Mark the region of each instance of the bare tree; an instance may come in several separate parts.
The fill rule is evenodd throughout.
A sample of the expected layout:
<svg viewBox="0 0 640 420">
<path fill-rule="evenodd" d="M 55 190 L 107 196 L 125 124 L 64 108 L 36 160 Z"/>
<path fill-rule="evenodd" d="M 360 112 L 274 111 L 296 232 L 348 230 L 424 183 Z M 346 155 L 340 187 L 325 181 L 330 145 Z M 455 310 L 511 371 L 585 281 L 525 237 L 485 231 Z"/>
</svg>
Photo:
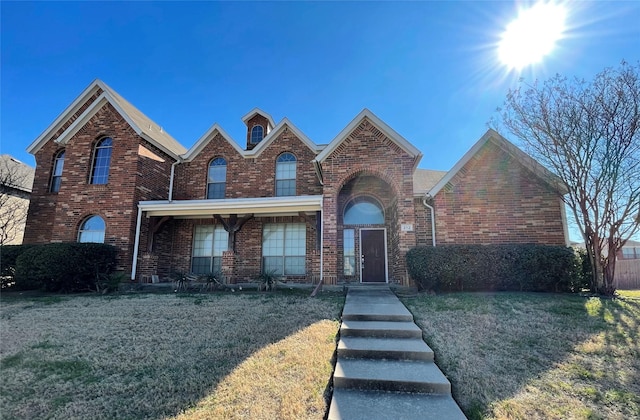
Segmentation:
<svg viewBox="0 0 640 420">
<path fill-rule="evenodd" d="M 30 194 L 33 181 L 34 169 L 12 158 L 8 155 L 0 155 L 0 245 L 10 244 L 15 242 L 20 243 L 26 220 Z"/>
<path fill-rule="evenodd" d="M 634 66 L 623 61 L 618 69 L 608 68 L 597 74 L 592 81 L 571 79 L 558 75 L 545 82 L 531 85 L 521 82 L 520 87 L 509 91 L 503 107 L 499 111 L 502 124 L 521 141 L 526 151 L 558 176 L 569 192 L 562 196 L 582 234 L 593 269 L 592 291 L 608 295 L 615 293 L 614 281 L 616 253 L 640 228 L 640 63 Z"/>
</svg>

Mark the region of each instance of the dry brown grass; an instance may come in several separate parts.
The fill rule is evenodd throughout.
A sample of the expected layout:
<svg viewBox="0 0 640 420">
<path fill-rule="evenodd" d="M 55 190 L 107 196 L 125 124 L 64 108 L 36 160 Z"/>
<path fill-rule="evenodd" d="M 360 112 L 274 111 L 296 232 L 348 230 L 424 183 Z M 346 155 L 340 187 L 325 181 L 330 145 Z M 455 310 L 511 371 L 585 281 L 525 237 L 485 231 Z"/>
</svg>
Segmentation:
<svg viewBox="0 0 640 420">
<path fill-rule="evenodd" d="M 424 331 L 425 340 L 436 350 L 436 361 L 452 382 L 455 397 L 469 418 L 525 419 L 619 419 L 640 418 L 640 301 L 633 299 L 606 299 L 561 295 L 502 293 L 498 294 L 456 294 L 403 299 Z"/>
<path fill-rule="evenodd" d="M 71 418 L 75 419 L 124 418 L 133 419 L 178 417 L 182 419 L 213 418 L 324 418 L 327 403 L 323 394 L 331 375 L 331 363 L 343 300 L 340 294 L 311 300 L 306 294 L 280 292 L 256 294 L 141 295 L 108 297 L 81 297 L 28 299 L 3 299 L 0 315 L 2 324 L 0 347 L 1 375 L 0 412 L 3 418 Z"/>
</svg>

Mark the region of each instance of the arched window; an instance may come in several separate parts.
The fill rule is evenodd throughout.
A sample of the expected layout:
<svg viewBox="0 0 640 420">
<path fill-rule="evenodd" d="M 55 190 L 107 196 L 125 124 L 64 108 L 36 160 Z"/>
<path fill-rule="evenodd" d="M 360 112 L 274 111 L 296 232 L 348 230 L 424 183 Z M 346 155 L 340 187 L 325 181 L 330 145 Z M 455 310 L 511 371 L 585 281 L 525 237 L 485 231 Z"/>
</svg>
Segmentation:
<svg viewBox="0 0 640 420">
<path fill-rule="evenodd" d="M 94 152 L 90 182 L 92 184 L 106 184 L 108 180 L 112 148 L 112 138 L 107 137 L 97 142 Z"/>
<path fill-rule="evenodd" d="M 345 205 L 344 218 L 344 225 L 383 224 L 384 224 L 384 213 L 382 207 L 376 199 L 366 196 L 361 196 L 353 199 Z"/>
<path fill-rule="evenodd" d="M 207 199 L 222 199 L 225 197 L 226 179 L 227 164 L 225 158 L 219 157 L 212 160 L 209 166 L 208 172 L 207 195 Z"/>
<path fill-rule="evenodd" d="M 276 196 L 296 196 L 296 157 L 290 153 L 283 153 L 277 158 L 276 167 Z"/>
<path fill-rule="evenodd" d="M 251 136 L 250 143 L 255 144 L 259 143 L 263 138 L 264 136 L 264 130 L 262 126 L 258 125 L 257 125 L 252 128 L 251 132 Z"/>
<path fill-rule="evenodd" d="M 54 160 L 52 175 L 50 189 L 51 192 L 59 192 L 61 183 L 61 179 L 63 171 L 65 153 L 64 149 L 57 154 Z"/>
<path fill-rule="evenodd" d="M 85 243 L 87 242 L 104 243 L 105 235 L 105 222 L 99 215 L 94 215 L 87 218 L 81 225 L 78 234 L 78 242 Z"/>
</svg>

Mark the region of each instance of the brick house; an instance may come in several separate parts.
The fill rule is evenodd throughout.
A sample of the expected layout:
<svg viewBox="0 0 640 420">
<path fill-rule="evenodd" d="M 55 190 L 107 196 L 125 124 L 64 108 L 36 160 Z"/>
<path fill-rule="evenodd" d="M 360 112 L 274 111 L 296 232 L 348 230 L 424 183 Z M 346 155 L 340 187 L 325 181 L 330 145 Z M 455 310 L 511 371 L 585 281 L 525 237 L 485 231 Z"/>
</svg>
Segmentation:
<svg viewBox="0 0 640 420">
<path fill-rule="evenodd" d="M 406 252 L 415 245 L 512 243 L 567 244 L 566 222 L 557 184 L 545 169 L 494 131 L 489 130 L 449 172 L 416 169 L 423 153 L 365 108 L 329 144 L 316 144 L 286 118 L 276 124 L 269 114 L 256 108 L 241 118 L 248 130 L 243 148 L 216 123 L 188 150 L 104 83 L 96 79 L 27 149 L 36 156 L 37 166 L 24 242 L 100 241 L 118 246 L 120 269 L 133 273 L 130 278 L 145 282 L 155 273 L 165 280 L 174 269 L 196 273 L 223 272 L 228 282 L 244 282 L 270 270 L 293 282 L 389 282 L 409 284 L 405 260 Z"/>
</svg>

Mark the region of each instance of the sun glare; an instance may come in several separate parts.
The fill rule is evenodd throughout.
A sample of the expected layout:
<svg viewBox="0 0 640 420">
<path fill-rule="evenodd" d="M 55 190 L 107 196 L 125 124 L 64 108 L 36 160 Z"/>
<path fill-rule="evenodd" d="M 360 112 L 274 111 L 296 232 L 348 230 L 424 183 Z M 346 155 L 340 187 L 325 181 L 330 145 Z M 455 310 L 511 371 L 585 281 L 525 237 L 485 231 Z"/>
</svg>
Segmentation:
<svg viewBox="0 0 640 420">
<path fill-rule="evenodd" d="M 502 36 L 498 51 L 500 61 L 509 68 L 519 70 L 529 65 L 540 62 L 543 58 L 551 52 L 565 31 L 565 23 L 567 12 L 565 7 L 559 4 L 539 2 L 530 8 L 519 12 L 518 17 L 509 24 Z"/>
</svg>

